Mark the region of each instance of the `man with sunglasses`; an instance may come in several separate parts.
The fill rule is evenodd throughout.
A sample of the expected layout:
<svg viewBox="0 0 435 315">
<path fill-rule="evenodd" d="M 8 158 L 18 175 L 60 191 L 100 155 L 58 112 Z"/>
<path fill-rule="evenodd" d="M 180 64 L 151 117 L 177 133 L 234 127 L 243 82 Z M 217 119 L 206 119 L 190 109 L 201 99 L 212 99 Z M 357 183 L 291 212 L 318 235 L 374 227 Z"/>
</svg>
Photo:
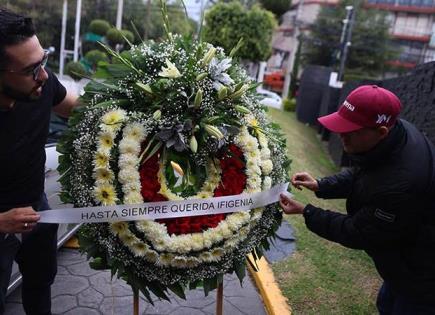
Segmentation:
<svg viewBox="0 0 435 315">
<path fill-rule="evenodd" d="M 435 147 L 415 126 L 404 120 L 397 118 L 402 108 L 399 99 L 391 92 L 375 85 L 364 85 L 351 92 L 337 112 L 317 119 L 324 127 L 340 135 L 344 149 L 352 162 L 352 168 L 347 169 L 338 174 L 317 180 L 308 173 L 296 173 L 290 182 L 298 189 L 304 187 L 314 192 L 317 197 L 328 199 L 345 197 L 347 214 L 324 210 L 310 204 L 304 205 L 284 195 L 281 196 L 280 204 L 286 214 L 303 214 L 308 229 L 324 238 L 350 248 L 364 250 L 373 260 L 378 271 L 384 282 L 378 294 L 377 305 L 380 314 L 435 314 Z"/>
<path fill-rule="evenodd" d="M 26 314 L 44 315 L 51 314 L 51 302 L 50 287 L 54 280 L 57 268 L 56 254 L 57 240 L 57 224 L 39 224 L 38 212 L 49 208 L 44 191 L 45 144 L 48 136 L 50 114 L 52 110 L 61 116 L 68 117 L 78 98 L 66 91 L 51 71 L 45 68 L 48 57 L 47 52 L 43 50 L 36 35 L 32 20 L 0 8 L 0 314 L 4 314 L 5 296 L 10 279 L 12 263 L 15 258 L 23 275 L 22 300 Z M 21 241 L 16 237 L 15 233 L 21 233 Z"/>
</svg>

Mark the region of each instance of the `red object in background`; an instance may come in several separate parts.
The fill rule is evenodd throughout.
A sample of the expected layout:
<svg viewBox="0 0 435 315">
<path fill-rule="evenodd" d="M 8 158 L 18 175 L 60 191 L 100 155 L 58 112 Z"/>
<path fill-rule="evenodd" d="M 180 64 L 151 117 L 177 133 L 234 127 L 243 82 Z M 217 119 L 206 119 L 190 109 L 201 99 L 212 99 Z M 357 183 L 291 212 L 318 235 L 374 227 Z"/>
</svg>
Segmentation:
<svg viewBox="0 0 435 315">
<path fill-rule="evenodd" d="M 284 75 L 282 71 L 277 71 L 272 73 L 266 74 L 264 76 L 263 85 L 273 91 L 278 92 L 282 92 L 284 84 Z"/>
<path fill-rule="evenodd" d="M 231 144 L 228 151 L 220 160 L 220 165 L 222 172 L 221 181 L 218 187 L 215 189 L 214 196 L 224 196 L 241 194 L 245 187 L 247 178 L 245 174 L 245 164 L 242 151 L 235 145 Z M 177 235 L 190 233 L 201 232 L 209 228 L 213 228 L 217 226 L 219 222 L 225 219 L 226 214 L 218 214 L 214 215 L 209 215 L 156 220 L 157 222 L 167 225 L 168 235 L 175 234 Z M 145 162 L 139 169 L 141 185 L 141 193 L 145 202 L 163 201 L 167 200 L 164 196 L 158 193 L 161 187 L 157 176 L 159 169 L 158 156 L 158 152 Z"/>
</svg>

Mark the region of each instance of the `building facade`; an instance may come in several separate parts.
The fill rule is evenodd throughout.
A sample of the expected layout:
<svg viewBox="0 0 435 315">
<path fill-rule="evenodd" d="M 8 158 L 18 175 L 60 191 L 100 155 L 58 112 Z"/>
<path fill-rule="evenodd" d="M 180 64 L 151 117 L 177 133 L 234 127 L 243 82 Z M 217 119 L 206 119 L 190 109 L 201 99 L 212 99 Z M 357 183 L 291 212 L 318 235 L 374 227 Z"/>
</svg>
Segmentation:
<svg viewBox="0 0 435 315">
<path fill-rule="evenodd" d="M 391 24 L 390 33 L 393 39 L 392 43 L 399 52 L 398 59 L 387 61 L 393 68 L 402 69 L 412 69 L 418 64 L 435 60 L 435 0 L 366 0 L 364 6 L 367 8 L 386 11 Z M 336 6 L 340 0 L 304 0 L 299 11 L 299 17 L 296 22 L 297 9 L 302 0 L 294 0 L 292 3 L 292 9 L 283 15 L 281 23 L 274 35 L 272 44 L 273 50 L 272 56 L 269 60 L 267 66 L 268 72 L 279 73 L 284 73 L 291 53 L 298 43 L 296 38 L 294 37 L 295 23 L 299 23 L 300 30 L 303 32 L 309 32 L 310 26 L 314 23 L 320 11 L 323 6 Z"/>
</svg>

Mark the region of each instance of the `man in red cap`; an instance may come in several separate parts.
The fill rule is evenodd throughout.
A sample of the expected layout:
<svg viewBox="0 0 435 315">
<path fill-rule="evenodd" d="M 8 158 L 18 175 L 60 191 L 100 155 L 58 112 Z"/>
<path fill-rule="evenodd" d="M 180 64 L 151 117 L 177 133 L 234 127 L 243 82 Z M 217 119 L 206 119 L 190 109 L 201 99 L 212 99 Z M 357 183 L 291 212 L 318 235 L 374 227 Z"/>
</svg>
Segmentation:
<svg viewBox="0 0 435 315">
<path fill-rule="evenodd" d="M 435 314 L 435 149 L 432 143 L 410 123 L 398 118 L 401 108 L 400 100 L 391 92 L 375 85 L 364 85 L 351 92 L 337 112 L 317 119 L 324 127 L 340 135 L 344 149 L 352 163 L 352 167 L 332 176 L 316 179 L 306 172 L 296 173 L 290 182 L 298 189 L 306 188 L 314 192 L 319 198 L 345 198 L 347 214 L 321 209 L 310 204 L 304 205 L 282 194 L 280 204 L 286 214 L 303 214 L 307 228 L 322 237 L 350 248 L 365 250 L 372 259 L 384 282 L 378 294 L 377 305 L 380 314 Z"/>
</svg>

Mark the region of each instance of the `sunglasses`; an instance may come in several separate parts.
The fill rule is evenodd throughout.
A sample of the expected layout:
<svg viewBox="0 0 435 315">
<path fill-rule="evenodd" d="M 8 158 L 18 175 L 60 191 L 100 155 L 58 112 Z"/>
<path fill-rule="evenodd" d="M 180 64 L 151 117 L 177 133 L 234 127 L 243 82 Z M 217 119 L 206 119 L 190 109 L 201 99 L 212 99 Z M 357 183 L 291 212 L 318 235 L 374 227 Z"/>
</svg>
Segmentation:
<svg viewBox="0 0 435 315">
<path fill-rule="evenodd" d="M 41 61 L 32 68 L 25 70 L 20 71 L 8 70 L 4 69 L 0 71 L 12 73 L 14 73 L 25 76 L 32 76 L 35 81 L 38 79 L 41 69 L 45 68 L 46 65 L 48 60 L 49 53 L 48 51 L 44 51 L 44 55 Z"/>
</svg>

